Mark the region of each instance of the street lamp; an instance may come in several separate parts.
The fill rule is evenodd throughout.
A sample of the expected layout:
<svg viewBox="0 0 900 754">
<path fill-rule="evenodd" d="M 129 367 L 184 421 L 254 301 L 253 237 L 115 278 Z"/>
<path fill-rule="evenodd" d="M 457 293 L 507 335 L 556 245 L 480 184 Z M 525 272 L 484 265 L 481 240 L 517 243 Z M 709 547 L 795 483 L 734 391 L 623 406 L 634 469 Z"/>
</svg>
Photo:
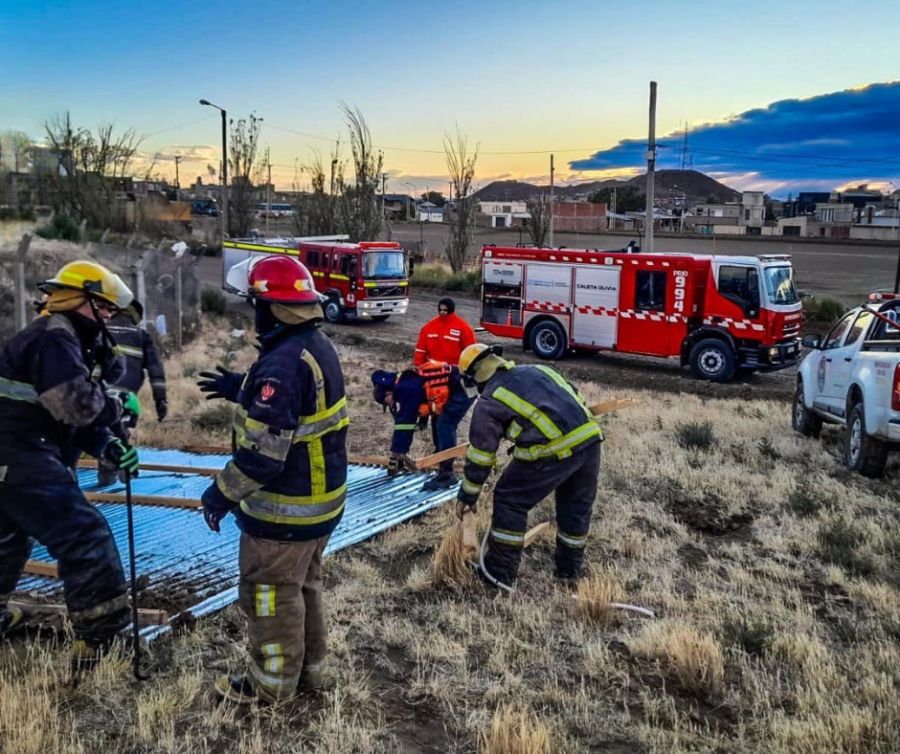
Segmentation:
<svg viewBox="0 0 900 754">
<path fill-rule="evenodd" d="M 412 205 L 415 206 L 415 197 L 417 193 L 417 186 L 413 184 L 408 182 L 404 182 L 403 185 L 409 187 L 413 190 L 413 194 L 411 198 L 412 200 Z M 408 212 L 408 218 L 411 220 L 410 212 Z"/>
<path fill-rule="evenodd" d="M 227 155 L 227 114 L 226 110 L 212 103 L 205 99 L 200 99 L 198 103 L 202 106 L 210 106 L 220 111 L 221 115 L 222 149 L 222 207 L 221 211 L 222 223 L 222 234 L 223 242 L 227 235 L 229 227 L 228 220 L 228 168 L 227 164 L 228 160 Z"/>
</svg>

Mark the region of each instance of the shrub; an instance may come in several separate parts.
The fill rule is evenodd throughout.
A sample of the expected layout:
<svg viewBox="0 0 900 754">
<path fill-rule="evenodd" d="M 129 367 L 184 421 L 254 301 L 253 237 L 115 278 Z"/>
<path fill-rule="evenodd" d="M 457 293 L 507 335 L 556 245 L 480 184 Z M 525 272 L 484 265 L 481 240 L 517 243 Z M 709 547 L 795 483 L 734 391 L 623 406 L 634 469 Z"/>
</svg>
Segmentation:
<svg viewBox="0 0 900 754">
<path fill-rule="evenodd" d="M 837 507 L 837 501 L 832 493 L 826 493 L 820 484 L 805 476 L 800 478 L 796 486 L 788 496 L 787 507 L 796 515 L 802 517 L 809 517 L 814 516 L 823 510 L 830 510 Z"/>
<path fill-rule="evenodd" d="M 722 637 L 725 642 L 738 647 L 748 654 L 758 656 L 763 654 L 775 634 L 774 626 L 767 620 L 756 616 L 741 615 L 734 618 L 730 618 L 725 621 L 722 628 Z"/>
<path fill-rule="evenodd" d="M 453 291 L 475 292 L 479 290 L 481 283 L 481 275 L 478 269 L 452 273 L 449 267 L 441 264 L 420 264 L 415 267 L 414 273 L 411 279 L 411 285 Z"/>
<path fill-rule="evenodd" d="M 212 286 L 204 286 L 201 292 L 200 303 L 202 312 L 224 315 L 226 311 L 226 300 L 224 292 L 219 288 Z"/>
<path fill-rule="evenodd" d="M 690 450 L 710 450 L 715 442 L 715 436 L 710 422 L 707 421 L 703 422 L 690 422 L 678 425 L 675 429 L 675 434 L 676 440 L 681 447 Z"/>
<path fill-rule="evenodd" d="M 46 239 L 54 239 L 65 240 L 80 243 L 82 240 L 82 231 L 81 226 L 77 220 L 68 215 L 62 214 L 57 214 L 53 218 L 50 224 L 38 227 L 34 232 L 39 236 Z"/>
<path fill-rule="evenodd" d="M 203 431 L 227 431 L 232 427 L 233 417 L 233 407 L 227 403 L 220 403 L 219 405 L 209 408 L 192 418 L 191 422 L 194 427 Z"/>
<path fill-rule="evenodd" d="M 829 324 L 833 323 L 845 313 L 846 307 L 840 302 L 834 299 L 830 298 L 817 299 L 813 298 L 808 298 L 803 300 L 803 309 L 808 321 Z"/>
<path fill-rule="evenodd" d="M 510 704 L 497 710 L 493 717 L 490 730 L 483 732 L 480 737 L 478 748 L 479 754 L 549 754 L 552 750 L 550 733 L 546 725 L 535 716 L 533 712 L 517 709 Z"/>
<path fill-rule="evenodd" d="M 821 525 L 818 534 L 819 554 L 823 561 L 839 566 L 852 575 L 866 576 L 872 574 L 874 570 L 874 564 L 870 555 L 865 551 L 866 539 L 865 533 L 851 521 L 846 519 L 841 515 Z"/>
</svg>

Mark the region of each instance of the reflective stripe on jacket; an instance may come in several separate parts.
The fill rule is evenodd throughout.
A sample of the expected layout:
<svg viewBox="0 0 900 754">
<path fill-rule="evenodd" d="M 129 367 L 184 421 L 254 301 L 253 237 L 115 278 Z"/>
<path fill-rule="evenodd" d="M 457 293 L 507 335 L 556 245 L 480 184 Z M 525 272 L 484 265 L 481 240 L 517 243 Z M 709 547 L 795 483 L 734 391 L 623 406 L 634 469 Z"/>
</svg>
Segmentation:
<svg viewBox="0 0 900 754">
<path fill-rule="evenodd" d="M 345 502 L 347 470 L 346 435 L 349 420 L 342 373 L 335 349 L 328 338 L 312 324 L 292 328 L 267 346 L 246 376 L 239 397 L 233 425 L 234 456 L 217 478 L 218 489 L 230 500 L 241 503 L 236 517 L 240 529 L 253 536 L 281 540 L 310 540 L 329 534 L 340 520 Z"/>
<path fill-rule="evenodd" d="M 496 461 L 496 455 L 500 442 L 504 437 L 514 443 L 513 458 L 527 462 L 565 459 L 581 449 L 602 440 L 602 432 L 577 390 L 553 369 L 542 365 L 532 365 L 498 370 L 488 382 L 483 393 L 476 403 L 470 427 L 469 442 L 460 498 L 468 502 L 475 502 Z"/>
<path fill-rule="evenodd" d="M 474 333 L 470 325 L 455 313 L 435 317 L 425 324 L 420 331 L 413 359 L 414 365 L 419 366 L 430 360 L 443 362 L 453 365 L 458 365 L 461 352 L 468 346 L 475 343 Z"/>
</svg>

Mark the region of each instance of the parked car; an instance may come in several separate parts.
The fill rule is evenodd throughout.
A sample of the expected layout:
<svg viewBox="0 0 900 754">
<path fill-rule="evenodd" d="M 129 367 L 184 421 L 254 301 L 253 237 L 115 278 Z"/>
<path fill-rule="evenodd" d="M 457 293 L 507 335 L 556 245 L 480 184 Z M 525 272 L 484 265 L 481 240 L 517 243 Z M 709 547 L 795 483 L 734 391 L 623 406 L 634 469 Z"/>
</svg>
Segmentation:
<svg viewBox="0 0 900 754">
<path fill-rule="evenodd" d="M 900 448 L 900 306 L 900 296 L 893 294 L 870 294 L 869 304 L 855 308 L 843 316 L 824 337 L 806 335 L 802 344 L 810 349 L 800 364 L 793 404 L 792 424 L 795 431 L 808 436 L 818 437 L 824 422 L 844 426 L 843 460 L 847 468 L 870 477 L 879 477 L 883 474 L 889 452 Z"/>
<path fill-rule="evenodd" d="M 196 199 L 191 201 L 191 214 L 198 215 L 216 217 L 220 214 L 216 202 L 211 199 Z"/>
</svg>

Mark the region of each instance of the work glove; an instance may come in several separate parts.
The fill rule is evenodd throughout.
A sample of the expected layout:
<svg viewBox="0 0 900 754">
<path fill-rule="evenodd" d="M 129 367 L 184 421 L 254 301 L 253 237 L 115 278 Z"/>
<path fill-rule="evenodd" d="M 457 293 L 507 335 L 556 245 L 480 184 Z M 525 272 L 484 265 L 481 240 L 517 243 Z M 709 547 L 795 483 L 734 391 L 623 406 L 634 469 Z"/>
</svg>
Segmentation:
<svg viewBox="0 0 900 754">
<path fill-rule="evenodd" d="M 137 449 L 127 444 L 120 439 L 116 438 L 108 442 L 101 453 L 103 459 L 108 461 L 117 468 L 133 474 L 139 469 L 139 459 Z"/>
<path fill-rule="evenodd" d="M 201 379 L 196 382 L 202 392 L 207 393 L 206 400 L 219 399 L 224 399 L 231 402 L 236 402 L 243 378 L 243 374 L 225 369 L 222 365 L 218 365 L 216 369 L 218 373 L 206 371 L 198 373 Z"/>
<path fill-rule="evenodd" d="M 165 418 L 167 414 L 168 407 L 167 406 L 167 401 L 164 399 L 160 399 L 155 402 L 156 414 L 159 422 L 162 422 Z"/>
<path fill-rule="evenodd" d="M 141 406 L 138 397 L 135 393 L 128 391 L 121 391 L 121 399 L 123 407 L 123 413 L 130 414 L 137 419 L 141 414 Z"/>
<path fill-rule="evenodd" d="M 204 520 L 208 528 L 212 531 L 218 533 L 220 532 L 220 521 L 238 505 L 226 498 L 214 481 L 204 492 L 201 498 Z"/>
<path fill-rule="evenodd" d="M 456 506 L 456 515 L 459 520 L 462 521 L 466 513 L 477 513 L 477 501 L 471 502 L 467 502 L 457 497 Z"/>
</svg>

